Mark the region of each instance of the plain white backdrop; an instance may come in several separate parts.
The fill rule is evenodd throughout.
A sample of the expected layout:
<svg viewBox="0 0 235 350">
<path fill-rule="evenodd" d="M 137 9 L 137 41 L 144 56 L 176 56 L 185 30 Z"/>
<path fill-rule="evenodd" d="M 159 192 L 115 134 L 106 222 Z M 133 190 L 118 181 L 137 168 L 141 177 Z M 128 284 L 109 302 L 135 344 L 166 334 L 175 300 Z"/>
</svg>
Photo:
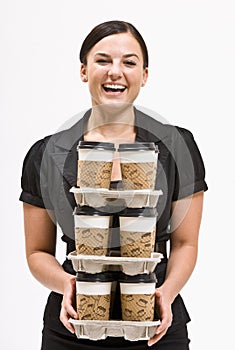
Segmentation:
<svg viewBox="0 0 235 350">
<path fill-rule="evenodd" d="M 150 76 L 136 103 L 158 113 L 171 123 L 187 128 L 192 131 L 201 151 L 206 167 L 206 178 L 209 188 L 205 195 L 205 203 L 200 235 L 198 263 L 190 280 L 182 291 L 183 296 L 192 319 L 190 324 L 191 350 L 214 349 L 234 349 L 233 319 L 234 309 L 234 285 L 233 281 L 234 253 L 234 229 L 233 225 L 234 207 L 233 203 L 235 182 L 234 171 L 234 131 L 232 122 L 235 116 L 234 94 L 235 68 L 235 48 L 234 44 L 235 26 L 235 4 L 233 0 L 186 0 L 112 1 L 40 0 L 2 0 L 0 4 L 0 24 L 1 28 L 0 57 L 1 175 L 1 299 L 1 329 L 0 348 L 6 350 L 20 349 L 29 350 L 40 349 L 42 322 L 44 307 L 49 291 L 31 276 L 25 261 L 22 204 L 18 199 L 21 191 L 20 180 L 23 159 L 30 146 L 37 140 L 58 130 L 68 120 L 91 105 L 87 87 L 80 81 L 78 56 L 80 46 L 84 38 L 95 25 L 105 20 L 118 19 L 130 21 L 140 30 L 149 48 L 150 62 Z M 62 262 L 66 253 L 59 236 L 57 257 Z"/>
</svg>

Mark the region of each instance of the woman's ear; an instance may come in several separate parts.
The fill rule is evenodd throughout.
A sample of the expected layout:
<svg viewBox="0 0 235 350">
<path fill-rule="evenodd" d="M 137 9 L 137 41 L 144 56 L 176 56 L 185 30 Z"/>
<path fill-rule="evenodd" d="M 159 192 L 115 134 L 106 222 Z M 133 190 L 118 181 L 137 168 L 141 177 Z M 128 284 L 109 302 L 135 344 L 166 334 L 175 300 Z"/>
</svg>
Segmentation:
<svg viewBox="0 0 235 350">
<path fill-rule="evenodd" d="M 140 86 L 144 87 L 147 81 L 148 77 L 148 71 L 149 73 L 148 68 L 147 66 L 144 70 L 143 74 L 143 78 L 142 85 Z"/>
<path fill-rule="evenodd" d="M 87 70 L 85 65 L 83 64 L 81 64 L 80 71 L 80 75 L 81 79 L 83 82 L 87 82 L 88 81 L 87 74 Z"/>
</svg>

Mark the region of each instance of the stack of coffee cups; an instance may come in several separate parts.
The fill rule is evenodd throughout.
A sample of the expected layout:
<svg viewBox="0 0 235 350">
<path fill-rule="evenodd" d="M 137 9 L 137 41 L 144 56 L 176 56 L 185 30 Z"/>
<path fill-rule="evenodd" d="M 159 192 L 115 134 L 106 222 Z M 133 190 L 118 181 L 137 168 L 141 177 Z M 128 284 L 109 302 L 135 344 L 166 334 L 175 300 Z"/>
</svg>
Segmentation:
<svg viewBox="0 0 235 350">
<path fill-rule="evenodd" d="M 131 276 L 121 272 L 117 275 L 112 272 L 90 273 L 77 271 L 76 281 L 77 299 L 77 308 L 79 319 L 90 320 L 110 320 L 110 307 L 113 299 L 112 295 L 118 282 L 120 289 L 120 297 L 123 321 L 154 321 L 156 275 L 152 273 L 147 273 Z M 133 208 L 126 208 L 114 213 L 119 217 L 120 247 L 120 257 L 127 258 L 150 258 L 154 250 L 156 234 L 157 212 L 156 208 L 145 207 Z M 106 206 L 96 208 L 85 205 L 79 205 L 74 211 L 76 249 L 77 255 L 102 256 L 110 256 L 110 237 L 113 215 Z M 154 143 L 132 143 L 120 144 L 117 150 L 119 155 L 122 177 L 122 191 L 154 190 L 156 181 L 158 150 Z M 83 189 L 105 189 L 109 190 L 110 186 L 113 160 L 115 149 L 114 143 L 104 142 L 92 142 L 80 141 L 78 145 L 78 173 L 77 186 Z"/>
</svg>

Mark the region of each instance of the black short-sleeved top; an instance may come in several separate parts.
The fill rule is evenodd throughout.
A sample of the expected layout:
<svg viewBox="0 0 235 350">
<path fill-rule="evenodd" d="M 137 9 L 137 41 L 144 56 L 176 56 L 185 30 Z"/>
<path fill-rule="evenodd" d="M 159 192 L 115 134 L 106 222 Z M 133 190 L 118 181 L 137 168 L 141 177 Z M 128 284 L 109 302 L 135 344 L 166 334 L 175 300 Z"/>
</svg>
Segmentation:
<svg viewBox="0 0 235 350">
<path fill-rule="evenodd" d="M 20 200 L 32 205 L 53 210 L 56 222 L 61 227 L 63 234 L 62 240 L 67 243 L 67 253 L 75 249 L 74 238 L 74 224 L 73 211 L 76 205 L 73 194 L 69 191 L 72 186 L 76 186 L 77 176 L 77 143 L 83 139 L 84 127 L 90 117 L 90 109 L 77 123 L 70 128 L 59 132 L 36 142 L 29 150 L 24 160 L 21 181 L 22 189 Z M 171 214 L 171 206 L 173 202 L 198 192 L 207 190 L 207 185 L 205 181 L 205 171 L 203 161 L 199 150 L 191 132 L 183 128 L 161 123 L 135 108 L 136 142 L 155 142 L 159 150 L 156 189 L 161 189 L 164 193 L 160 197 L 157 205 L 158 215 L 156 241 L 167 241 L 170 237 L 169 223 Z M 189 317 L 180 295 L 173 304 L 174 316 L 174 322 L 189 321 Z M 156 271 L 159 285 L 163 283 L 166 269 L 166 261 L 158 266 Z M 67 271 L 73 273 L 70 265 L 67 260 L 64 267 Z"/>
</svg>

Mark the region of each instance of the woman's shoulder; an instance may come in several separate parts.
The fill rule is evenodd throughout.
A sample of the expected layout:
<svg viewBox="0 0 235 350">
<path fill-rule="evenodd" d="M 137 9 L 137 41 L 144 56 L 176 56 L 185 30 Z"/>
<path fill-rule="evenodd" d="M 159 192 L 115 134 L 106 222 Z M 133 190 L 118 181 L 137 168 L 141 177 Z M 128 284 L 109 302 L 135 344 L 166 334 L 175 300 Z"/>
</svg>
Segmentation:
<svg viewBox="0 0 235 350">
<path fill-rule="evenodd" d="M 189 139 L 187 140 L 193 139 L 193 133 L 188 129 L 184 127 L 173 124 L 170 123 L 157 113 L 149 112 L 137 109 L 136 112 L 137 120 L 136 118 L 137 124 L 137 126 L 139 126 L 143 128 L 147 131 L 153 133 L 157 138 L 164 139 L 169 139 L 172 141 L 176 140 L 176 141 L 180 138 Z"/>
<path fill-rule="evenodd" d="M 179 126 L 175 125 L 176 130 L 178 131 L 181 136 L 187 139 L 192 139 L 194 138 L 193 133 L 192 131 L 188 129 L 181 126 Z"/>
<path fill-rule="evenodd" d="M 51 151 L 55 150 L 54 149 L 57 145 L 62 147 L 63 148 L 67 149 L 70 145 L 71 141 L 82 135 L 83 128 L 80 126 L 82 126 L 83 118 L 80 117 L 80 119 L 75 121 L 70 127 L 61 129 L 61 130 L 55 132 L 47 135 L 39 139 L 32 144 L 31 145 L 28 150 L 27 155 L 41 155 L 43 154 L 45 150 Z"/>
<path fill-rule="evenodd" d="M 40 139 L 39 139 L 30 145 L 25 157 L 25 161 L 26 161 L 30 158 L 34 159 L 34 160 L 39 158 L 42 157 L 43 154 L 45 150 L 47 144 L 51 136 L 52 135 L 49 135 L 44 137 Z"/>
</svg>

